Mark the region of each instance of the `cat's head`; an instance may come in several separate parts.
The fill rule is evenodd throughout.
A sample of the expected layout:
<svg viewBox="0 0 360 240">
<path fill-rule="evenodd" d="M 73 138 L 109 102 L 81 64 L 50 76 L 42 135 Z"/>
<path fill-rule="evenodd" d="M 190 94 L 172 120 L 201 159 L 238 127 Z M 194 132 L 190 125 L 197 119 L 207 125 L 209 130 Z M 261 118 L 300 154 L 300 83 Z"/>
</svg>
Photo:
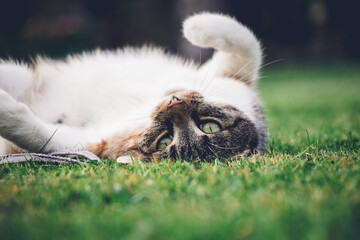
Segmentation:
<svg viewBox="0 0 360 240">
<path fill-rule="evenodd" d="M 151 125 L 141 129 L 141 134 L 136 134 L 133 139 L 134 143 L 128 151 L 138 158 L 144 160 L 155 160 L 163 158 L 167 158 L 191 160 L 200 159 L 230 158 L 247 155 L 255 152 L 258 145 L 258 136 L 254 124 L 240 111 L 235 106 L 210 101 L 205 99 L 203 95 L 195 91 L 188 91 L 171 94 L 156 106 L 152 114 L 152 121 Z"/>
</svg>

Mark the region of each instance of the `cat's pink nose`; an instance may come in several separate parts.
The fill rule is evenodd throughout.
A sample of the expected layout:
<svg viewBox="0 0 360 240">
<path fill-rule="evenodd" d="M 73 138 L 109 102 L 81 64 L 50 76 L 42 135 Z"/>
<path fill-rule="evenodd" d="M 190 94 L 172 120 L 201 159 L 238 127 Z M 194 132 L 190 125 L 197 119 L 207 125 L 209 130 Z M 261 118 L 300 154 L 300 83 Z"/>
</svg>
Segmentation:
<svg viewBox="0 0 360 240">
<path fill-rule="evenodd" d="M 180 104 L 184 102 L 177 97 L 176 96 L 172 96 L 172 98 L 169 103 L 167 108 L 169 108 L 177 104 Z"/>
</svg>

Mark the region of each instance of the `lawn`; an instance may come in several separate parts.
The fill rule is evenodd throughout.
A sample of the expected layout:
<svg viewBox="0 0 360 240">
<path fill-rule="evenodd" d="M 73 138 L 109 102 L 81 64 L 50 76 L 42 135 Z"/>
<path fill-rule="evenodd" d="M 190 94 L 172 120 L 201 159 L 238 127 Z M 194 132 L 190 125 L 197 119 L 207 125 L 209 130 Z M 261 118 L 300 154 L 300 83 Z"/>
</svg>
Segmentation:
<svg viewBox="0 0 360 240">
<path fill-rule="evenodd" d="M 211 163 L 194 163 L 164 160 L 158 164 L 147 163 L 124 166 L 109 162 L 102 166 L 86 165 L 61 166 L 28 164 L 0 166 L 0 239 L 235 239 L 358 239 L 360 230 L 360 66 L 355 64 L 281 65 L 267 67 L 263 73 L 264 77 L 258 87 L 265 106 L 270 135 L 269 145 L 265 155 L 237 161 L 223 161 L 215 160 Z"/>
</svg>

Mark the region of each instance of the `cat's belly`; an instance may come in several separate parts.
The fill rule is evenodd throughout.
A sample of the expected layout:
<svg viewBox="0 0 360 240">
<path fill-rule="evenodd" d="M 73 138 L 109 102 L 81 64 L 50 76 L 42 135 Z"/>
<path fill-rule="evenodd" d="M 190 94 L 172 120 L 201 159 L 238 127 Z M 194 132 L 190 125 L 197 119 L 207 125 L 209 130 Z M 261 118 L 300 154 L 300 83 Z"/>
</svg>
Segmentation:
<svg viewBox="0 0 360 240">
<path fill-rule="evenodd" d="M 123 125 L 149 117 L 155 106 L 164 98 L 166 94 L 174 90 L 179 89 L 190 90 L 193 85 L 192 77 L 187 74 L 183 77 L 179 76 L 163 76 L 157 76 L 145 77 L 141 76 L 130 79 L 119 76 L 114 76 L 104 79 L 98 81 L 94 80 L 90 82 L 92 84 L 83 84 L 87 80 L 80 81 L 77 83 L 61 80 L 48 83 L 43 93 L 34 99 L 29 107 L 38 117 L 49 123 L 56 124 L 65 124 L 82 128 L 90 126 L 97 127 L 100 125 L 118 123 L 125 123 Z"/>
</svg>

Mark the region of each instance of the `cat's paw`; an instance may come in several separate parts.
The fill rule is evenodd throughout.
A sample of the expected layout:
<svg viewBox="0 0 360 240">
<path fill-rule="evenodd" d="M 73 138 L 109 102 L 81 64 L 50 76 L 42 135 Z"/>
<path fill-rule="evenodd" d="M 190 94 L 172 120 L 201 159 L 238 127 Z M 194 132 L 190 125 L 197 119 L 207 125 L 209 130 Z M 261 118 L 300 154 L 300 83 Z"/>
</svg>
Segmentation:
<svg viewBox="0 0 360 240">
<path fill-rule="evenodd" d="M 62 149 L 73 148 L 80 142 L 77 137 L 76 133 L 70 128 L 63 127 L 61 128 L 55 125 L 47 124 L 33 114 L 29 107 L 22 103 L 17 101 L 6 92 L 0 89 L 0 136 L 12 142 L 18 146 L 29 151 L 38 152 L 46 152 L 53 151 L 57 149 Z"/>
<path fill-rule="evenodd" d="M 183 24 L 183 35 L 194 45 L 205 48 L 212 48 L 226 52 L 236 52 L 240 49 L 247 49 L 255 47 L 259 49 L 259 44 L 252 32 L 247 28 L 233 18 L 225 15 L 208 13 L 200 13 L 192 16 L 186 19 Z"/>
<path fill-rule="evenodd" d="M 23 113 L 26 109 L 25 105 L 22 104 L 16 101 L 11 95 L 4 91 L 5 90 L 0 89 L 0 124 L 6 124 L 8 121 L 17 120 L 17 115 L 19 115 Z"/>
<path fill-rule="evenodd" d="M 133 163 L 133 159 L 129 156 L 121 156 L 117 158 L 116 161 L 117 163 L 124 164 L 124 165 L 131 164 Z"/>
</svg>

